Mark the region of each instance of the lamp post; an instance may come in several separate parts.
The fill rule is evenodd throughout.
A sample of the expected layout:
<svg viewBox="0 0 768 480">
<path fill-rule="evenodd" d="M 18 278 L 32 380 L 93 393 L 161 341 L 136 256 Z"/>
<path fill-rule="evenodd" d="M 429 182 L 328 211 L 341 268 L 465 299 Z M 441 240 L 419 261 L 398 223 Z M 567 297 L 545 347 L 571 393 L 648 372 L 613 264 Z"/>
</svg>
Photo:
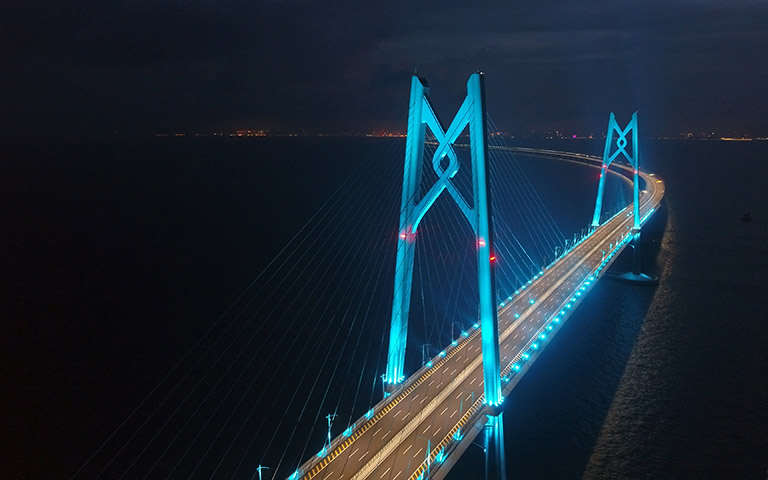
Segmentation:
<svg viewBox="0 0 768 480">
<path fill-rule="evenodd" d="M 429 478 L 430 472 L 431 463 L 430 459 L 431 451 L 431 439 L 418 435 L 419 436 L 417 437 L 422 439 L 427 440 L 427 448 L 425 456 L 425 461 L 426 459 L 427 465 L 426 478 Z"/>
<path fill-rule="evenodd" d="M 259 465 L 256 470 L 258 474 L 259 480 L 262 480 L 262 470 L 267 470 L 268 468 L 268 467 L 260 465 Z M 255 475 L 254 476 L 255 478 Z"/>
</svg>

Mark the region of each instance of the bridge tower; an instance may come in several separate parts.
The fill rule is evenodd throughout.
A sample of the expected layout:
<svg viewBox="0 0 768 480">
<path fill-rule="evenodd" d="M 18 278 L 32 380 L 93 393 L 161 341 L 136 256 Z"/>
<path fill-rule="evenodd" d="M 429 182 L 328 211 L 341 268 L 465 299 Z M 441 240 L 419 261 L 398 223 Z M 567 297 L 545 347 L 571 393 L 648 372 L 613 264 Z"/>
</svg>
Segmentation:
<svg viewBox="0 0 768 480">
<path fill-rule="evenodd" d="M 592 224 L 592 229 L 600 226 L 600 220 L 605 181 L 610 165 L 621 153 L 633 169 L 633 218 L 632 237 L 633 257 L 633 271 L 619 276 L 622 280 L 634 283 L 652 284 L 657 283 L 658 278 L 641 273 L 641 255 L 639 242 L 641 229 L 639 211 L 639 150 L 637 116 L 637 112 L 633 113 L 632 118 L 626 128 L 621 129 L 616 121 L 614 113 L 610 114 L 596 201 Z M 632 155 L 627 152 L 628 136 L 631 132 Z M 616 134 L 615 141 L 615 151 L 611 153 L 614 147 L 614 134 Z"/>
<path fill-rule="evenodd" d="M 404 362 L 412 284 L 416 235 L 419 223 L 441 193 L 446 190 L 455 201 L 469 223 L 475 235 L 476 242 L 485 400 L 488 405 L 497 406 L 504 400 L 501 391 L 497 310 L 493 255 L 493 240 L 488 153 L 484 75 L 478 72 L 470 76 L 467 85 L 467 96 L 447 130 L 443 129 L 428 99 L 429 86 L 425 80 L 416 76 L 412 76 L 402 195 L 393 303 L 385 385 L 388 390 L 393 390 L 405 379 Z M 451 180 L 459 170 L 459 159 L 452 145 L 467 126 L 469 128 L 473 192 L 472 209 Z M 439 144 L 431 160 L 432 167 L 439 178 L 421 199 L 417 198 L 422 178 L 422 166 L 426 128 L 430 129 Z M 445 170 L 441 162 L 446 156 L 450 162 Z"/>
</svg>

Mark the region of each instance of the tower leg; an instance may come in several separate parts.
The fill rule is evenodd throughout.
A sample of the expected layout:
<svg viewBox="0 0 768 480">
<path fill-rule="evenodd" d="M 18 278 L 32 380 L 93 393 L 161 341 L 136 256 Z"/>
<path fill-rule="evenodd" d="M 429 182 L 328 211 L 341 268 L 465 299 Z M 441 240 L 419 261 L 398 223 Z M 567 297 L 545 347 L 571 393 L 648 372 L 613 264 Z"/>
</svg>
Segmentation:
<svg viewBox="0 0 768 480">
<path fill-rule="evenodd" d="M 595 209 L 592 222 L 592 227 L 595 228 L 600 225 L 600 219 L 602 208 L 602 202 L 604 191 L 604 186 L 605 176 L 607 172 L 607 168 L 605 168 L 605 164 L 603 164 L 600 175 L 597 195 Z"/>
<path fill-rule="evenodd" d="M 602 203 L 604 192 L 604 186 L 605 178 L 607 175 L 607 169 L 611 162 L 609 155 L 613 136 L 613 129 L 612 127 L 615 122 L 615 117 L 613 113 L 611 113 L 609 119 L 608 133 L 606 139 L 604 150 L 603 161 L 601 168 L 599 182 L 598 191 L 592 225 L 593 229 L 600 225 L 600 218 L 602 211 Z"/>
<path fill-rule="evenodd" d="M 404 362 L 407 337 L 407 329 L 410 305 L 415 245 L 415 239 L 411 224 L 415 205 L 415 196 L 421 183 L 425 128 L 422 118 L 424 95 L 429 91 L 417 76 L 413 76 L 411 85 L 409 115 L 401 203 L 400 228 L 398 234 L 398 249 L 396 265 L 394 292 L 387 365 L 385 379 L 385 390 L 393 390 L 404 378 Z"/>
<path fill-rule="evenodd" d="M 401 382 L 404 376 L 404 363 L 411 296 L 415 248 L 415 243 L 407 238 L 400 240 L 398 251 L 395 276 L 395 288 L 391 321 L 387 369 L 384 381 L 386 390 L 390 392 Z"/>
<path fill-rule="evenodd" d="M 486 404 L 499 405 L 503 400 L 501 389 L 498 323 L 494 267 L 492 260 L 494 236 L 493 232 L 489 172 L 490 166 L 487 151 L 487 133 L 485 107 L 484 76 L 475 74 L 471 77 L 467 86 L 469 95 L 473 95 L 480 107 L 473 109 L 473 116 L 470 122 L 470 144 L 472 151 L 474 197 L 475 201 L 478 265 L 478 286 L 481 332 L 484 386 Z"/>
</svg>

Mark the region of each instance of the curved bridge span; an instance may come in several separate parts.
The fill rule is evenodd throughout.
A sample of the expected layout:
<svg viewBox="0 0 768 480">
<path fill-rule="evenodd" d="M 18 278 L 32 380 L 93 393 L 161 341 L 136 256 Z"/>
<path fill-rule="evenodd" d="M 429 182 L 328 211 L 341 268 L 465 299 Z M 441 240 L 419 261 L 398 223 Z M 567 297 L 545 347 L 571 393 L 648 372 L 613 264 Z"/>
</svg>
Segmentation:
<svg viewBox="0 0 768 480">
<path fill-rule="evenodd" d="M 330 448 L 308 460 L 291 476 L 289 480 L 308 479 L 375 479 L 392 480 L 428 478 L 442 479 L 484 427 L 493 409 L 484 403 L 481 339 L 479 325 L 475 325 L 462 338 L 441 352 L 332 442 Z M 511 392 L 596 282 L 632 239 L 633 208 L 631 204 L 592 231 L 518 291 L 509 302 L 500 304 L 498 312 L 502 389 L 505 398 Z M 659 208 L 666 187 L 660 178 L 651 173 L 639 172 L 646 186 L 639 198 L 640 224 L 644 223 Z M 488 147 L 523 154 L 581 163 L 600 168 L 603 158 L 578 153 L 510 147 Z M 634 172 L 630 166 L 619 164 L 615 167 L 630 177 Z"/>
</svg>

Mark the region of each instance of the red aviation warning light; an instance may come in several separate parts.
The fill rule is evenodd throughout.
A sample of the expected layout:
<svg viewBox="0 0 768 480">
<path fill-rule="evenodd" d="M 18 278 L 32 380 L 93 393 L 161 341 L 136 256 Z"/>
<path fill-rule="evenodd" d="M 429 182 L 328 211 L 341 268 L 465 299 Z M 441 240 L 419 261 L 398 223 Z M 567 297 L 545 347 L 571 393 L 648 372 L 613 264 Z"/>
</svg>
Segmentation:
<svg viewBox="0 0 768 480">
<path fill-rule="evenodd" d="M 413 242 L 415 238 L 415 234 L 412 230 L 412 226 L 408 225 L 405 229 L 400 232 L 398 236 L 402 240 L 406 240 L 410 242 Z"/>
<path fill-rule="evenodd" d="M 478 246 L 480 247 L 484 247 L 486 244 L 485 240 L 481 238 L 479 239 L 478 240 Z"/>
</svg>

